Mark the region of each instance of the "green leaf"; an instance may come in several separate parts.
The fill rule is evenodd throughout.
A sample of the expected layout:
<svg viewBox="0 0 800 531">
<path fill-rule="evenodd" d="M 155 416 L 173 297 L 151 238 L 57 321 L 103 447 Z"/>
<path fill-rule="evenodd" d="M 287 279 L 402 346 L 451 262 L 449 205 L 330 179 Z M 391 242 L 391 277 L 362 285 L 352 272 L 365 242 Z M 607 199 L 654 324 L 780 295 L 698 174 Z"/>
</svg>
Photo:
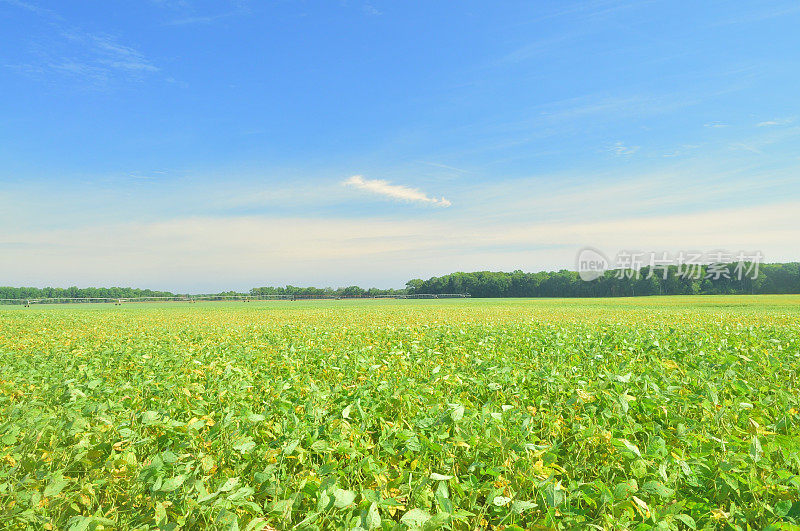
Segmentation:
<svg viewBox="0 0 800 531">
<path fill-rule="evenodd" d="M 166 521 L 166 511 L 165 506 L 163 502 L 157 502 L 155 505 L 155 509 L 156 523 L 160 524 Z"/>
<path fill-rule="evenodd" d="M 763 454 L 763 450 L 759 440 L 757 436 L 753 436 L 749 449 L 750 455 L 754 462 L 759 462 Z"/>
<path fill-rule="evenodd" d="M 258 517 L 251 520 L 245 529 L 245 531 L 261 531 L 268 527 L 269 527 L 265 519 L 264 518 Z"/>
<path fill-rule="evenodd" d="M 56 496 L 69 484 L 69 480 L 62 478 L 54 478 L 48 485 L 44 490 L 44 497 L 51 497 Z"/>
<path fill-rule="evenodd" d="M 773 512 L 776 516 L 780 517 L 784 517 L 791 511 L 793 504 L 791 500 L 782 500 L 777 502 L 773 508 Z"/>
<path fill-rule="evenodd" d="M 325 440 L 320 439 L 316 441 L 315 441 L 310 445 L 310 449 L 316 452 L 321 452 L 325 451 L 329 449 L 329 445 L 328 444 Z"/>
<path fill-rule="evenodd" d="M 343 508 L 352 505 L 356 497 L 356 493 L 352 491 L 343 489 L 336 488 L 333 493 L 334 497 L 334 506 L 338 508 Z"/>
<path fill-rule="evenodd" d="M 538 507 L 538 503 L 530 501 L 524 501 L 518 500 L 512 502 L 511 507 L 512 512 L 516 514 L 522 514 L 524 511 Z"/>
<path fill-rule="evenodd" d="M 656 494 L 663 498 L 671 498 L 675 494 L 674 490 L 667 487 L 660 482 L 655 480 L 651 480 L 646 482 L 643 486 L 643 489 L 647 492 L 652 494 Z"/>
<path fill-rule="evenodd" d="M 450 514 L 442 512 L 434 515 L 423 525 L 422 529 L 425 531 L 430 531 L 440 529 L 450 522 L 451 518 Z"/>
<path fill-rule="evenodd" d="M 234 446 L 233 445 L 233 449 L 238 451 L 244 454 L 248 452 L 256 447 L 256 443 L 252 440 L 246 440 Z"/>
<path fill-rule="evenodd" d="M 641 452 L 637 446 L 626 439 L 615 439 L 615 445 L 620 446 L 636 455 L 637 457 L 641 458 Z"/>
<path fill-rule="evenodd" d="M 212 457 L 208 455 L 204 455 L 200 460 L 203 471 L 207 473 L 213 468 L 215 463 Z"/>
<path fill-rule="evenodd" d="M 451 479 L 454 477 L 451 475 L 446 475 L 435 473 L 431 473 L 429 477 L 433 480 L 440 481 L 446 481 Z"/>
<path fill-rule="evenodd" d="M 627 393 L 622 393 L 618 398 L 618 402 L 620 405 L 623 412 L 627 414 L 629 410 L 629 405 L 627 397 Z"/>
<path fill-rule="evenodd" d="M 545 491 L 545 500 L 548 506 L 553 507 L 558 507 L 564 503 L 565 499 L 565 495 L 564 491 L 560 488 L 559 489 L 560 485 L 555 485 L 551 483 L 546 486 Z"/>
<path fill-rule="evenodd" d="M 212 500 L 217 497 L 219 493 L 217 492 L 213 492 L 215 493 L 211 493 L 204 495 L 197 499 L 197 502 L 201 504 L 209 501 Z"/>
<path fill-rule="evenodd" d="M 496 506 L 500 507 L 508 505 L 511 500 L 511 498 L 509 497 L 501 496 L 497 496 L 493 498 L 492 503 Z"/>
<path fill-rule="evenodd" d="M 163 482 L 161 486 L 160 491 L 167 492 L 171 492 L 177 489 L 185 482 L 186 476 L 184 475 L 179 475 L 168 479 Z"/>
<path fill-rule="evenodd" d="M 294 499 L 284 499 L 282 500 L 277 500 L 272 503 L 270 509 L 271 512 L 287 514 L 287 513 L 291 512 L 291 509 L 294 503 Z"/>
<path fill-rule="evenodd" d="M 690 515 L 684 514 L 676 514 L 675 518 L 685 524 L 689 529 L 696 530 L 697 526 L 695 520 Z"/>
<path fill-rule="evenodd" d="M 631 498 L 640 509 L 642 513 L 647 514 L 651 513 L 648 504 L 644 501 L 636 496 L 632 496 Z"/>
<path fill-rule="evenodd" d="M 150 410 L 142 413 L 141 418 L 142 423 L 148 425 L 156 423 L 160 421 L 160 413 L 156 411 Z"/>
<path fill-rule="evenodd" d="M 247 498 L 252 495 L 256 491 L 251 487 L 244 486 L 246 487 L 241 487 L 227 497 L 227 500 L 232 501 L 239 501 Z"/>
<path fill-rule="evenodd" d="M 334 499 L 328 490 L 322 490 L 319 494 L 317 505 L 317 510 L 320 512 L 324 511 L 330 508 L 333 504 Z"/>
<path fill-rule="evenodd" d="M 405 513 L 401 518 L 401 522 L 412 529 L 420 529 L 432 516 L 426 511 L 416 508 L 418 509 L 413 509 Z"/>
<path fill-rule="evenodd" d="M 289 456 L 287 455 L 291 455 L 298 446 L 300 442 L 297 438 L 293 440 L 289 441 L 286 445 L 283 450 L 283 454 Z"/>
<path fill-rule="evenodd" d="M 230 491 L 237 486 L 240 480 L 238 477 L 234 477 L 227 480 L 218 490 L 218 492 L 226 492 Z"/>
<path fill-rule="evenodd" d="M 84 516 L 74 516 L 68 520 L 67 525 L 67 531 L 83 531 L 87 530 L 92 522 L 92 518 Z"/>
<path fill-rule="evenodd" d="M 367 529 L 373 529 L 381 527 L 381 519 L 378 508 L 378 504 L 374 501 L 370 506 L 365 519 L 367 527 Z"/>
</svg>

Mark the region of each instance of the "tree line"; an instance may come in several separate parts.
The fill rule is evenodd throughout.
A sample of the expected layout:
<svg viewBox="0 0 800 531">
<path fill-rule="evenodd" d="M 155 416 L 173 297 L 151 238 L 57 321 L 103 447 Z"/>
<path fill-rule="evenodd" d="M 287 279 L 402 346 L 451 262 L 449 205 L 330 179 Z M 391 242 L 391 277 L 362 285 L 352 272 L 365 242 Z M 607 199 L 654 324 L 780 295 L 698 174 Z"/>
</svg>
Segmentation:
<svg viewBox="0 0 800 531">
<path fill-rule="evenodd" d="M 43 288 L 25 287 L 0 287 L 0 299 L 31 299 L 54 298 L 105 298 L 114 299 L 148 297 L 175 297 L 174 293 L 126 287 L 94 288 L 96 287 L 80 288 L 76 287 L 62 288 L 47 287 Z"/>
<path fill-rule="evenodd" d="M 217 296 L 245 296 L 260 297 L 275 296 L 301 299 L 308 298 L 361 298 L 423 294 L 467 294 L 473 297 L 611 297 L 661 295 L 742 294 L 785 294 L 800 293 L 800 262 L 759 264 L 757 276 L 737 274 L 737 264 L 725 264 L 703 265 L 688 275 L 676 266 L 654 269 L 647 267 L 636 270 L 609 270 L 593 281 L 582 280 L 578 272 L 568 270 L 528 273 L 519 270 L 511 272 L 456 272 L 444 276 L 410 280 L 404 289 L 383 289 L 352 286 L 336 288 L 298 287 L 294 286 L 253 288 L 247 293 L 228 291 L 210 295 Z M 0 299 L 85 298 L 103 298 L 114 299 L 148 297 L 180 297 L 185 295 L 168 292 L 125 287 L 97 288 L 66 288 L 0 287 Z"/>
<path fill-rule="evenodd" d="M 72 287 L 66 288 L 59 288 L 47 287 L 43 288 L 27 287 L 0 287 L 0 299 L 20 300 L 88 298 L 97 299 L 119 299 L 153 297 L 173 298 L 182 297 L 191 297 L 187 294 L 181 294 L 164 291 L 158 291 L 125 287 L 97 288 L 93 287 L 85 288 Z M 227 291 L 201 295 L 205 297 L 267 297 L 271 296 L 302 299 L 311 298 L 366 298 L 382 296 L 392 296 L 403 295 L 408 292 L 404 289 L 387 289 L 371 288 L 365 289 L 358 286 L 351 286 L 336 288 L 299 287 L 288 285 L 284 287 L 264 287 L 254 288 L 246 293 L 234 291 Z"/>
<path fill-rule="evenodd" d="M 703 265 L 688 275 L 676 266 L 655 269 L 648 266 L 637 270 L 610 270 L 591 282 L 582 280 L 578 272 L 566 270 L 551 272 L 527 273 L 519 270 L 512 272 L 459 272 L 424 280 L 415 278 L 406 284 L 407 293 L 468 293 L 473 297 L 608 297 L 662 295 L 742 294 L 783 294 L 800 293 L 800 262 L 760 264 L 757 273 L 741 274 L 736 268 L 741 264 L 725 264 Z"/>
<path fill-rule="evenodd" d="M 366 289 L 356 286 L 341 287 L 336 289 L 331 288 L 303 287 L 299 287 L 288 285 L 285 287 L 264 287 L 254 288 L 250 290 L 250 295 L 258 297 L 263 296 L 284 296 L 296 298 L 366 298 L 384 296 L 395 296 L 408 294 L 406 289 L 388 289 L 370 288 Z"/>
</svg>

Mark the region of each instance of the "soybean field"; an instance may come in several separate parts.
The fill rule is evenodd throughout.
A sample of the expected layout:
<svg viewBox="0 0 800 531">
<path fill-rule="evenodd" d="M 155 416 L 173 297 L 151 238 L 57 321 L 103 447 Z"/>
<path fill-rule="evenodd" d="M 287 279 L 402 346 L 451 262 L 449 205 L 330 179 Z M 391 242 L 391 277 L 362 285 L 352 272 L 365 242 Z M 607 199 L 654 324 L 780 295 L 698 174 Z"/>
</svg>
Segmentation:
<svg viewBox="0 0 800 531">
<path fill-rule="evenodd" d="M 164 529 L 286 530 L 293 529 L 800 529 L 800 295 L 594 299 L 511 299 L 308 301 L 57 305 L 0 307 L 0 529 Z"/>
</svg>

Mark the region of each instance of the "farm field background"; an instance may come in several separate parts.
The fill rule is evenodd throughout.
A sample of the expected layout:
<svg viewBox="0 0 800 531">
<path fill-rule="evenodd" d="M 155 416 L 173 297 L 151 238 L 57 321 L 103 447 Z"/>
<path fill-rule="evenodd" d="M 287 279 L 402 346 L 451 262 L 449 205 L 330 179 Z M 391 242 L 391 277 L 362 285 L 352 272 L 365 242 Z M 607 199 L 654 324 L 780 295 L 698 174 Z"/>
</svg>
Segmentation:
<svg viewBox="0 0 800 531">
<path fill-rule="evenodd" d="M 800 400 L 797 383 L 800 366 L 800 295 L 598 299 L 392 300 L 0 307 L 0 528 L 39 529 L 407 529 L 628 528 L 794 529 L 800 518 Z"/>
</svg>

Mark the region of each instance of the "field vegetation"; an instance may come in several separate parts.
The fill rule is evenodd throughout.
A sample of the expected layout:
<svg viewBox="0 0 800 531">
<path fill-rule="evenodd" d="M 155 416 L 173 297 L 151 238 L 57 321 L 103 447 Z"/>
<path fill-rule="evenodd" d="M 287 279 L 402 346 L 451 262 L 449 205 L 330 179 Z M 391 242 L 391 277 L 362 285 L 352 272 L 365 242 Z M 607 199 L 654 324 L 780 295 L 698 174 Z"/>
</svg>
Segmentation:
<svg viewBox="0 0 800 531">
<path fill-rule="evenodd" d="M 588 529 L 795 529 L 800 520 L 800 295 L 524 300 L 351 301 L 96 305 L 0 307 L 0 529 Z"/>
</svg>

